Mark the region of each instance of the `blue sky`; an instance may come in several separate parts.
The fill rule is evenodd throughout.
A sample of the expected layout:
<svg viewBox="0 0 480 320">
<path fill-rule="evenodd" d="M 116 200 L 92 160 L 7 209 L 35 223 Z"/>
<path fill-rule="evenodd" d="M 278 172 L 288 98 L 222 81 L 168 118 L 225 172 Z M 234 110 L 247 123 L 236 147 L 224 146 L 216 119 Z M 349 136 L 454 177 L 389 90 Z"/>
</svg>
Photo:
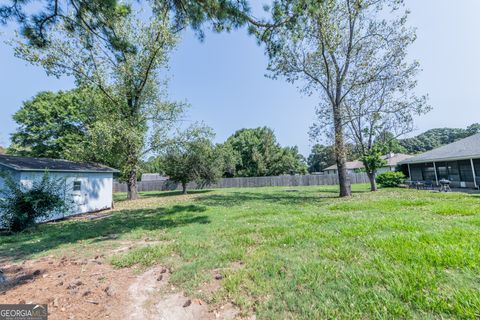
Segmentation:
<svg viewBox="0 0 480 320">
<path fill-rule="evenodd" d="M 303 154 L 308 155 L 311 145 L 308 134 L 309 127 L 314 120 L 314 108 L 317 101 L 312 97 L 302 96 L 295 87 L 281 80 L 272 80 L 265 77 L 267 61 L 262 48 L 258 46 L 253 38 L 248 36 L 244 29 L 228 34 L 208 34 L 204 42 L 199 42 L 189 31 L 184 35 L 181 43 L 172 55 L 169 75 L 171 79 L 169 91 L 171 98 L 189 102 L 192 106 L 188 114 L 189 121 L 203 121 L 217 132 L 217 141 L 222 141 L 238 129 L 246 127 L 268 126 L 274 129 L 281 145 L 297 145 Z M 480 22 L 476 14 L 480 11 L 480 1 L 476 0 L 406 0 L 407 7 L 412 11 L 410 25 L 417 27 L 418 40 L 410 49 L 410 57 L 420 62 L 423 70 L 419 77 L 418 92 L 429 94 L 433 111 L 415 121 L 416 134 L 434 127 L 464 127 L 474 122 L 480 122 L 480 42 L 479 38 Z M 8 145 L 10 133 L 16 128 L 10 116 L 20 108 L 22 103 L 40 91 L 48 90 L 71 89 L 74 85 L 72 79 L 47 77 L 41 68 L 31 66 L 13 56 L 12 49 L 0 42 L 0 145 Z M 12 35 L 12 28 L 2 28 L 3 40 Z"/>
</svg>

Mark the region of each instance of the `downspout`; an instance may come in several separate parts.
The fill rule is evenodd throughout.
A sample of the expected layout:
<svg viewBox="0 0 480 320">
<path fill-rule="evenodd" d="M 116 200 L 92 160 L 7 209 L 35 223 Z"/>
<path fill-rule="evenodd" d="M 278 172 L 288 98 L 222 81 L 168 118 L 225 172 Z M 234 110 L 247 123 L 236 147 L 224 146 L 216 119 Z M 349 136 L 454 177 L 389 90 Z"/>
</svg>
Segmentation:
<svg viewBox="0 0 480 320">
<path fill-rule="evenodd" d="M 476 179 L 476 175 L 473 162 L 473 159 L 470 159 L 471 166 L 473 177 L 474 184 L 475 188 L 479 188 L 478 187 Z"/>
</svg>

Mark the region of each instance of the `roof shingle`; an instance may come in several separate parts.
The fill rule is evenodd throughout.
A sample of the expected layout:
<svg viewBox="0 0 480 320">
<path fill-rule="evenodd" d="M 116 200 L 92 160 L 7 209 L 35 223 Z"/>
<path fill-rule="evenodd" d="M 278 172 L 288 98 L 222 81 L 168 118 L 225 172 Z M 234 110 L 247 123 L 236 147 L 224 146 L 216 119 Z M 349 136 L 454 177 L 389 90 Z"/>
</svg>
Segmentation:
<svg viewBox="0 0 480 320">
<path fill-rule="evenodd" d="M 394 154 L 393 156 L 387 155 L 382 156 L 383 159 L 387 161 L 387 164 L 384 166 L 396 166 L 398 163 L 403 161 L 412 157 L 411 155 L 403 154 Z M 354 160 L 356 161 L 350 161 L 346 163 L 346 166 L 348 170 L 360 169 L 364 168 L 363 162 L 358 160 Z M 324 171 L 327 170 L 335 170 L 337 169 L 337 165 L 332 165 L 332 166 L 325 168 Z"/>
<path fill-rule="evenodd" d="M 452 143 L 429 151 L 413 157 L 407 160 L 402 161 L 401 164 L 431 162 L 436 161 L 457 160 L 475 158 L 480 158 L 480 133 L 463 139 Z"/>
<path fill-rule="evenodd" d="M 42 158 L 20 157 L 4 155 L 0 155 L 0 165 L 16 171 L 46 171 L 44 170 L 62 172 L 118 172 L 118 170 L 96 163 L 77 162 L 59 159 Z"/>
</svg>

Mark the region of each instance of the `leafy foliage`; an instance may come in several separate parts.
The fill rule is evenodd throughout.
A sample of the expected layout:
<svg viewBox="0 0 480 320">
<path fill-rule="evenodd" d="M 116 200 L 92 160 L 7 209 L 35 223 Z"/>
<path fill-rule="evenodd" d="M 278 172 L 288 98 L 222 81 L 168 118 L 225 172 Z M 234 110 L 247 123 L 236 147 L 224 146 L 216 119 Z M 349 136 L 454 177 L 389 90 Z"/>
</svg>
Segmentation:
<svg viewBox="0 0 480 320">
<path fill-rule="evenodd" d="M 12 144 L 9 148 L 9 153 L 22 156 L 58 158 L 76 160 L 74 152 L 78 145 L 85 142 L 88 128 L 95 120 L 93 107 L 95 91 L 79 88 L 70 91 L 48 92 L 41 92 L 31 99 L 23 103 L 23 107 L 14 114 L 13 118 L 18 127 L 12 135 Z"/>
<path fill-rule="evenodd" d="M 17 182 L 8 174 L 2 173 L 0 176 L 4 180 L 5 188 L 0 190 L 0 208 L 2 212 L 1 219 L 1 224 L 8 229 L 15 232 L 21 231 L 35 223 L 36 219 L 42 218 L 46 218 L 56 211 L 65 210 L 66 206 L 61 190 L 63 190 L 61 182 L 49 178 L 48 173 L 45 173 L 40 181 L 35 181 L 32 186 L 28 188 Z"/>
<path fill-rule="evenodd" d="M 218 144 L 216 147 L 217 158 L 218 157 L 221 159 L 223 171 L 223 177 L 236 177 L 236 167 L 238 155 L 230 144 L 224 144 Z"/>
<path fill-rule="evenodd" d="M 184 132 L 181 137 L 177 138 L 175 142 L 166 147 L 165 154 L 162 158 L 163 162 L 163 171 L 174 181 L 181 183 L 183 188 L 183 192 L 186 193 L 187 184 L 193 180 L 200 184 L 208 185 L 214 182 L 222 176 L 222 157 L 218 156 L 216 149 L 211 140 L 213 136 L 211 129 L 203 126 L 193 125 Z"/>
<path fill-rule="evenodd" d="M 51 34 L 59 24 L 67 24 L 70 30 L 80 32 L 105 33 L 105 37 L 120 51 L 129 44 L 121 35 L 108 28 L 119 16 L 127 14 L 132 10 L 132 1 L 104 0 L 5 0 L 0 7 L 0 23 L 6 23 L 10 20 L 16 20 L 21 26 L 22 34 L 29 40 L 32 45 L 41 46 L 49 45 Z M 228 0 L 161 0 L 143 1 L 139 0 L 139 6 L 148 7 L 157 15 L 169 14 L 173 17 L 176 29 L 182 29 L 189 25 L 198 32 L 199 37 L 203 36 L 202 25 L 206 22 L 211 22 L 212 29 L 216 31 L 228 30 L 239 27 L 248 20 L 249 7 L 247 1 L 243 0 L 236 1 Z"/>
<path fill-rule="evenodd" d="M 363 163 L 367 172 L 370 173 L 375 172 L 380 168 L 387 164 L 387 161 L 382 158 L 383 154 L 382 149 L 376 146 L 375 146 L 369 150 L 367 154 L 366 152 L 361 158 L 361 160 Z"/>
<path fill-rule="evenodd" d="M 308 167 L 308 172 L 321 172 L 327 167 L 335 164 L 335 160 L 334 147 L 332 146 L 327 146 L 319 144 L 315 144 L 312 148 L 311 152 L 307 159 Z"/>
<path fill-rule="evenodd" d="M 457 128 L 437 128 L 429 130 L 412 138 L 403 139 L 399 141 L 400 145 L 404 147 L 409 153 L 414 154 L 428 151 L 475 134 L 480 133 L 480 124 L 474 123 L 465 129 Z"/>
<path fill-rule="evenodd" d="M 227 139 L 223 147 L 228 150 L 229 161 L 230 165 L 235 158 L 235 166 L 234 175 L 250 177 L 255 176 L 265 176 L 287 174 L 305 174 L 307 170 L 303 156 L 299 154 L 297 147 L 281 147 L 277 141 L 275 134 L 270 128 L 262 127 L 252 129 L 242 129 L 237 131 Z M 227 175 L 232 173 L 231 169 Z"/>
<path fill-rule="evenodd" d="M 376 181 L 383 187 L 397 187 L 405 181 L 406 177 L 402 172 L 392 171 L 388 171 L 377 175 Z"/>
</svg>

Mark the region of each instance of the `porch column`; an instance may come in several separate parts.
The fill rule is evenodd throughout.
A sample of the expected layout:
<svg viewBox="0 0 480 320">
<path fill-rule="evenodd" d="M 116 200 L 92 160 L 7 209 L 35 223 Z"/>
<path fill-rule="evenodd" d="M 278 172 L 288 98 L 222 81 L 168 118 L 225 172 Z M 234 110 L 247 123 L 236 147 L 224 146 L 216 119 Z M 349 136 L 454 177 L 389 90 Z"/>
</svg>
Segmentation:
<svg viewBox="0 0 480 320">
<path fill-rule="evenodd" d="M 409 179 L 412 180 L 412 177 L 410 169 L 410 165 L 408 162 L 407 167 L 408 167 Z"/>
<path fill-rule="evenodd" d="M 473 162 L 473 159 L 470 159 L 471 166 L 473 177 L 474 185 L 476 189 L 478 187 L 476 179 L 476 175 Z"/>
<path fill-rule="evenodd" d="M 436 183 L 437 187 L 439 185 L 437 173 L 436 166 L 435 162 L 433 162 L 434 169 L 435 175 Z"/>
</svg>

